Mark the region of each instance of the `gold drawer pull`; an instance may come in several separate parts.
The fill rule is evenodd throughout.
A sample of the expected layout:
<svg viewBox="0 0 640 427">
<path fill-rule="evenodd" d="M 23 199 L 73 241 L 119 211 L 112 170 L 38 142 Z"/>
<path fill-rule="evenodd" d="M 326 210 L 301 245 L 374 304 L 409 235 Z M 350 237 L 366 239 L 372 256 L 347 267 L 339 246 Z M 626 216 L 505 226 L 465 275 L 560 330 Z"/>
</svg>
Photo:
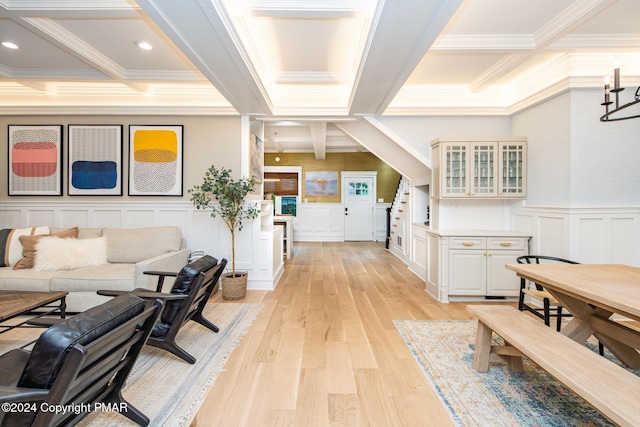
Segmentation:
<svg viewBox="0 0 640 427">
<path fill-rule="evenodd" d="M 462 242 L 463 246 L 467 246 L 469 247 L 474 245 L 474 243 L 472 242 L 463 242 L 463 244 Z"/>
<path fill-rule="evenodd" d="M 512 246 L 512 243 L 510 242 L 503 242 L 499 244 L 501 245 L 499 246 L 508 247 Z"/>
</svg>

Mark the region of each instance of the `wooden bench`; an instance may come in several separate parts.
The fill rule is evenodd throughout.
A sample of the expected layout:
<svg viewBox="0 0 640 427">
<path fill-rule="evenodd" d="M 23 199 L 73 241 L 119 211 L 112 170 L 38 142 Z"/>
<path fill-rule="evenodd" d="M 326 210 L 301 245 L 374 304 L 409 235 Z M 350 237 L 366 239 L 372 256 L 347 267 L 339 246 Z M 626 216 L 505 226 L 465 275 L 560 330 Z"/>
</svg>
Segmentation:
<svg viewBox="0 0 640 427">
<path fill-rule="evenodd" d="M 469 305 L 468 310 L 479 319 L 475 346 L 474 367 L 478 372 L 488 372 L 490 359 L 501 358 L 509 362 L 510 368 L 516 371 L 522 371 L 522 355 L 526 356 L 580 396 L 612 421 L 622 426 L 637 426 L 640 421 L 640 377 L 619 366 L 535 319 L 511 306 L 501 305 Z M 505 346 L 492 345 L 492 331 L 505 340 Z"/>
</svg>

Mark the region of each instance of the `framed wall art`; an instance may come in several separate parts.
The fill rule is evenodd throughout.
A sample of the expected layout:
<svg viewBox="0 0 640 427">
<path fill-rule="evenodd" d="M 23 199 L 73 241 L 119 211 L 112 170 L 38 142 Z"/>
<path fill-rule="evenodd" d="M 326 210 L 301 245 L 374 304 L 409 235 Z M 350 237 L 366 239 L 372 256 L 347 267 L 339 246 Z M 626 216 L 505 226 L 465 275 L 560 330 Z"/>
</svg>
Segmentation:
<svg viewBox="0 0 640 427">
<path fill-rule="evenodd" d="M 63 125 L 8 125 L 8 195 L 53 195 L 58 196 L 62 195 L 62 175 Z"/>
<path fill-rule="evenodd" d="M 262 141 L 255 133 L 251 132 L 250 135 L 250 145 L 249 149 L 250 165 L 250 176 L 255 178 L 256 183 L 262 183 L 263 179 L 264 171 L 264 146 Z"/>
<path fill-rule="evenodd" d="M 122 195 L 122 143 L 123 125 L 68 125 L 68 195 Z"/>
<path fill-rule="evenodd" d="M 305 173 L 305 184 L 306 190 L 305 194 L 308 196 L 337 196 L 338 192 L 337 184 L 338 180 L 338 172 L 326 171 L 310 171 Z"/>
<path fill-rule="evenodd" d="M 129 125 L 129 195 L 150 195 L 183 196 L 183 125 L 177 125 L 165 126 L 161 125 Z"/>
</svg>

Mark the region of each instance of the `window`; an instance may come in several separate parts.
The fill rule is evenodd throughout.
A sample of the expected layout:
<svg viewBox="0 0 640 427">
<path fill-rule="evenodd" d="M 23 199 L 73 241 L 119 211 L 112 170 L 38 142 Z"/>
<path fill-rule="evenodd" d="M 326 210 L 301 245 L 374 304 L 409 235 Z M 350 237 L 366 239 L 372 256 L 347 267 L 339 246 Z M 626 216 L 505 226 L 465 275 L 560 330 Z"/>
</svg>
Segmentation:
<svg viewBox="0 0 640 427">
<path fill-rule="evenodd" d="M 287 215 L 296 216 L 298 203 L 301 190 L 300 186 L 301 182 L 299 179 L 302 173 L 302 168 L 290 166 L 284 167 L 270 167 L 266 166 L 263 183 L 263 191 L 265 195 L 273 194 L 274 204 L 274 211 L 275 215 Z"/>
<path fill-rule="evenodd" d="M 265 194 L 272 193 L 277 196 L 298 196 L 298 173 L 274 172 L 265 172 L 263 185 Z"/>
<path fill-rule="evenodd" d="M 349 183 L 348 191 L 349 195 L 354 196 L 362 195 L 363 196 L 367 196 L 369 193 L 369 186 L 367 182 L 356 182 L 354 183 Z"/>
</svg>

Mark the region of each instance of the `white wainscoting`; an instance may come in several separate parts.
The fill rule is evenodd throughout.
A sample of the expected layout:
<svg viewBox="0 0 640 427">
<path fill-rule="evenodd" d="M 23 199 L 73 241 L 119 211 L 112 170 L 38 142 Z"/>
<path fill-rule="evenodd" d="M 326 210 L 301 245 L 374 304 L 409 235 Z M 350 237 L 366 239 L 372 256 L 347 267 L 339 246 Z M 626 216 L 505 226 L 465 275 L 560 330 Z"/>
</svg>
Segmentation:
<svg viewBox="0 0 640 427">
<path fill-rule="evenodd" d="M 412 224 L 411 227 L 412 231 L 411 236 L 411 247 L 409 252 L 410 260 L 408 263 L 409 269 L 420 278 L 426 281 L 427 277 L 427 260 L 428 256 L 427 245 L 427 227 L 416 224 Z"/>
<path fill-rule="evenodd" d="M 532 234 L 531 253 L 558 256 L 584 263 L 626 264 L 640 267 L 640 207 L 595 207 L 583 208 L 523 206 L 514 213 L 514 230 Z"/>
<path fill-rule="evenodd" d="M 90 207 L 87 203 L 73 202 L 36 202 L 11 201 L 4 202 L 0 209 L 0 228 L 18 228 L 35 225 L 48 225 L 52 227 L 113 227 L 132 228 L 171 225 L 181 227 L 185 241 L 184 246 L 192 250 L 200 249 L 217 258 L 227 258 L 231 269 L 231 245 L 229 231 L 220 218 L 212 219 L 208 211 L 197 210 L 188 202 L 116 202 L 92 202 Z M 282 274 L 284 267 L 281 257 L 281 242 L 274 240 L 274 230 L 262 230 L 260 218 L 245 223 L 243 231 L 236 232 L 236 270 L 249 271 L 248 289 L 273 290 Z"/>
<path fill-rule="evenodd" d="M 293 223 L 295 241 L 344 241 L 344 205 L 339 203 L 302 203 L 298 206 L 297 215 Z"/>
<path fill-rule="evenodd" d="M 295 241 L 344 241 L 344 205 L 341 203 L 302 203 L 298 206 L 297 214 L 293 224 Z M 374 219 L 373 240 L 378 241 L 384 241 L 386 238 L 386 208 L 391 205 L 387 203 L 379 203 L 374 205 Z"/>
</svg>

